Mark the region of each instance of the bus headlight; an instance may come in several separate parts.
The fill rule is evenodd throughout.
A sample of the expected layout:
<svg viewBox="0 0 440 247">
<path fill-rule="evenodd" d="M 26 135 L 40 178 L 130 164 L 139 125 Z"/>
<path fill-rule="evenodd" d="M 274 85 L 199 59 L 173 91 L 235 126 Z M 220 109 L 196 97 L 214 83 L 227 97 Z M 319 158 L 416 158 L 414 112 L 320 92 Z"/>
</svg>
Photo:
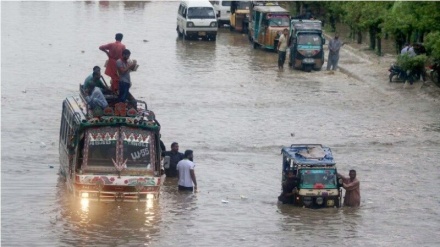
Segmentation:
<svg viewBox="0 0 440 247">
<path fill-rule="evenodd" d="M 303 197 L 303 202 L 305 206 L 310 206 L 312 202 L 312 198 L 310 197 Z"/>
<path fill-rule="evenodd" d="M 316 202 L 318 205 L 322 205 L 323 203 L 323 198 L 322 197 L 318 197 L 316 198 Z"/>
<path fill-rule="evenodd" d="M 217 22 L 213 21 L 215 22 L 211 22 L 210 27 L 216 27 L 217 26 Z"/>
<path fill-rule="evenodd" d="M 192 22 L 187 22 L 187 27 L 194 27 L 194 23 Z"/>
<path fill-rule="evenodd" d="M 86 193 L 82 193 L 81 196 L 83 198 L 89 198 L 89 193 L 85 192 Z"/>
</svg>

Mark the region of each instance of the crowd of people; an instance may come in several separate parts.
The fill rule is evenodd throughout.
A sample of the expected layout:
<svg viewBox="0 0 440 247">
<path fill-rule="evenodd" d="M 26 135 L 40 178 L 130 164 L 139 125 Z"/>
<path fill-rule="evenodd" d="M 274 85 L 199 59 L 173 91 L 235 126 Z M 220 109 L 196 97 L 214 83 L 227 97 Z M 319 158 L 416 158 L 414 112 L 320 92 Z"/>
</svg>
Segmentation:
<svg viewBox="0 0 440 247">
<path fill-rule="evenodd" d="M 164 172 L 167 178 L 177 178 L 177 183 L 179 191 L 197 191 L 197 184 L 195 172 L 195 164 L 193 161 L 193 150 L 187 150 L 183 153 L 179 152 L 179 145 L 176 141 L 171 144 L 171 150 L 166 152 L 165 147 L 161 141 L 162 152 L 162 156 L 164 160 Z"/>
<path fill-rule="evenodd" d="M 111 87 L 107 85 L 101 73 L 101 68 L 95 65 L 91 74 L 87 76 L 82 87 L 85 93 L 87 102 L 92 109 L 99 107 L 103 109 L 109 105 L 107 98 L 113 96 L 117 96 L 117 102 L 127 102 L 131 84 L 130 72 L 135 71 L 138 67 L 136 60 L 130 60 L 131 52 L 122 44 L 123 34 L 118 32 L 115 36 L 115 42 L 109 43 L 101 46 L 98 48 L 107 55 L 108 59 L 105 64 L 105 74 L 110 77 Z M 179 152 L 179 145 L 176 141 L 171 144 L 171 150 L 167 152 L 165 146 L 161 140 L 162 158 L 168 160 L 164 168 L 164 172 L 168 178 L 177 178 L 178 189 L 182 191 L 197 191 L 197 183 L 194 169 L 195 165 L 193 161 L 193 150 L 187 150 L 183 153 Z"/>
<path fill-rule="evenodd" d="M 97 106 L 104 108 L 109 106 L 105 95 L 118 95 L 118 102 L 126 102 L 131 84 L 130 72 L 136 69 L 137 64 L 136 60 L 130 60 L 131 52 L 122 44 L 123 34 L 117 33 L 115 36 L 115 42 L 106 44 L 99 47 L 99 49 L 106 53 L 108 58 L 106 66 L 105 74 L 111 78 L 111 87 L 107 86 L 101 74 L 101 68 L 94 65 L 92 73 L 84 81 L 83 88 L 86 94 L 86 99 L 92 108 Z M 187 150 L 183 153 L 179 152 L 179 145 L 176 141 L 171 144 L 171 150 L 167 151 L 161 140 L 162 157 L 164 160 L 164 172 L 167 178 L 177 178 L 178 189 L 182 191 L 197 191 L 197 184 L 195 172 L 195 164 L 193 160 L 194 155 L 192 150 Z M 360 195 L 359 182 L 356 178 L 356 170 L 350 170 L 348 178 L 338 173 L 338 175 L 343 181 L 343 186 L 346 190 L 344 202 L 344 206 L 349 206 L 354 207 L 360 205 Z M 295 194 L 298 193 L 298 187 L 299 181 L 293 171 L 287 171 L 286 180 L 283 184 L 283 190 L 281 194 L 278 198 L 282 203 L 293 203 Z M 336 69 L 339 57 L 339 50 L 343 43 L 338 40 L 338 34 L 330 41 L 329 48 L 330 50 L 327 69 Z M 285 29 L 281 37 L 277 47 L 280 53 L 278 64 L 280 71 L 284 68 L 285 54 L 287 47 L 287 29 Z M 407 44 L 402 50 L 402 54 L 406 53 L 415 54 L 414 48 Z"/>
<path fill-rule="evenodd" d="M 339 34 L 335 32 L 335 35 L 333 39 L 331 39 L 328 46 L 329 50 L 328 58 L 327 63 L 327 70 L 335 70 L 338 68 L 339 54 L 340 49 L 345 43 L 340 41 L 339 38 Z M 288 44 L 289 44 L 288 39 L 289 41 L 288 34 L 288 29 L 284 29 L 280 36 L 277 47 L 278 55 L 278 67 L 279 71 L 283 71 L 284 69 L 284 64 L 286 59 L 287 49 L 289 49 Z"/>
<path fill-rule="evenodd" d="M 127 102 L 130 88 L 132 83 L 131 84 L 130 72 L 135 71 L 138 65 L 136 60 L 131 60 L 130 58 L 131 52 L 122 44 L 123 34 L 118 32 L 115 36 L 115 42 L 110 43 L 100 46 L 99 49 L 106 53 L 108 59 L 105 65 L 105 74 L 111 78 L 110 82 L 111 86 L 107 86 L 102 76 L 100 66 L 94 66 L 92 74 L 87 77 L 84 82 L 83 87 L 86 94 L 86 99 L 88 103 L 93 108 L 98 106 L 104 108 L 108 106 L 107 98 L 110 96 L 117 96 L 118 102 Z"/>
</svg>

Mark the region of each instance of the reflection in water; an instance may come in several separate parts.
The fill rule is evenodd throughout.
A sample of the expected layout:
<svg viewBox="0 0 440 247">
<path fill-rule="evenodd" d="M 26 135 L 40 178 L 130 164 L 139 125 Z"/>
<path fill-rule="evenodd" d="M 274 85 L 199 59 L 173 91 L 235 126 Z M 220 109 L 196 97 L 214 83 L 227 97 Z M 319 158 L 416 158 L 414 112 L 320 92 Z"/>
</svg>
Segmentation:
<svg viewBox="0 0 440 247">
<path fill-rule="evenodd" d="M 358 227 L 362 224 L 362 218 L 359 208 L 334 208 L 312 209 L 302 208 L 284 204 L 277 204 L 278 212 L 283 216 L 283 220 L 280 224 L 280 230 L 293 233 L 290 240 L 298 239 L 298 238 L 311 240 L 315 244 L 329 244 L 330 239 L 359 238 L 363 236 L 360 236 Z M 316 235 L 320 235 L 324 232 L 327 238 L 317 238 Z"/>
<path fill-rule="evenodd" d="M 113 244 L 118 245 L 135 244 L 139 246 L 150 243 L 158 235 L 160 228 L 161 215 L 159 201 L 151 198 L 145 202 L 133 203 L 123 203 L 112 202 L 108 203 L 91 201 L 87 198 L 73 198 L 73 195 L 67 191 L 64 181 L 60 181 L 58 185 L 59 190 L 58 195 L 59 208 L 61 215 L 60 220 L 63 228 L 71 237 L 64 240 L 67 243 L 75 243 L 75 245 L 86 245 L 92 243 L 95 245 L 106 245 Z"/>
</svg>

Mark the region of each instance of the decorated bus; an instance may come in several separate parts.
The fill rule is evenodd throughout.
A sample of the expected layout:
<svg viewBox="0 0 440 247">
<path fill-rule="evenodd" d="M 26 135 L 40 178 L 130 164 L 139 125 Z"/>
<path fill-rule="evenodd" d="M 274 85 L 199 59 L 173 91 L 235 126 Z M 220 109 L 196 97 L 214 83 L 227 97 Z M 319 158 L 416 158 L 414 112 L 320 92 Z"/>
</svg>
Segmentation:
<svg viewBox="0 0 440 247">
<path fill-rule="evenodd" d="M 161 173 L 160 125 L 152 111 L 147 108 L 146 102 L 134 99 L 132 95 L 129 95 L 129 103 L 118 102 L 117 97 L 113 95 L 107 96 L 108 106 L 104 109 L 97 107 L 92 109 L 86 100 L 86 93 L 80 85 L 80 95 L 66 98 L 63 102 L 62 107 L 59 147 L 60 161 L 59 173 L 65 180 L 68 188 L 77 197 L 100 201 L 144 201 L 151 199 L 158 198 L 161 184 L 164 178 Z"/>
</svg>

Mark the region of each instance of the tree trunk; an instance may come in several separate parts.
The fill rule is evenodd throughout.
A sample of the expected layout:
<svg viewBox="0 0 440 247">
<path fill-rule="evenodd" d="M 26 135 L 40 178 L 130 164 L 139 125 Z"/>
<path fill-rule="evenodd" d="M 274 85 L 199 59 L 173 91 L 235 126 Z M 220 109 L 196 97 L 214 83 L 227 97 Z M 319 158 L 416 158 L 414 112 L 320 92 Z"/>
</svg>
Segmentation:
<svg viewBox="0 0 440 247">
<path fill-rule="evenodd" d="M 357 31 L 357 44 L 362 44 L 362 31 L 358 30 L 360 31 Z"/>
<path fill-rule="evenodd" d="M 370 48 L 371 50 L 375 50 L 376 46 L 376 31 L 374 27 L 372 26 L 369 27 Z"/>
<path fill-rule="evenodd" d="M 297 4 L 297 15 L 302 15 L 303 13 L 303 2 L 296 2 Z"/>
<path fill-rule="evenodd" d="M 377 36 L 377 51 L 379 56 L 383 55 L 382 54 L 381 45 L 381 40 L 380 36 Z"/>
</svg>

